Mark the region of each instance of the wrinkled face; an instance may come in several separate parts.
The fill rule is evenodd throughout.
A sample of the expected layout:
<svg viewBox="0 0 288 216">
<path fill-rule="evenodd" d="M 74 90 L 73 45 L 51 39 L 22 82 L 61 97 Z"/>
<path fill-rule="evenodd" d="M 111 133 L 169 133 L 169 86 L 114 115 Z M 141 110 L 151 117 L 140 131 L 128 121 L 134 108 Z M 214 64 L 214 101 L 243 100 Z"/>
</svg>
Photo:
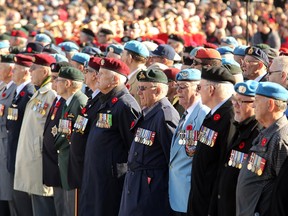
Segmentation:
<svg viewBox="0 0 288 216">
<path fill-rule="evenodd" d="M 235 121 L 239 122 L 239 123 L 254 115 L 254 109 L 253 107 L 254 97 L 245 96 L 237 93 L 232 98 L 232 102 L 234 110 L 234 117 Z"/>
<path fill-rule="evenodd" d="M 8 63 L 0 63 L 0 81 L 5 81 L 11 78 L 12 74 L 11 70 L 10 66 L 11 67 Z"/>
<path fill-rule="evenodd" d="M 85 70 L 84 68 L 84 82 L 89 88 L 94 89 L 95 87 L 95 83 L 97 79 L 97 75 L 99 72 L 88 66 Z"/>
<path fill-rule="evenodd" d="M 248 79 L 254 79 L 259 75 L 255 75 L 255 71 L 257 71 L 259 66 L 259 60 L 251 56 L 246 55 L 242 63 L 243 76 Z"/>
<path fill-rule="evenodd" d="M 37 86 L 40 86 L 43 82 L 46 77 L 45 74 L 45 68 L 43 66 L 35 64 L 34 64 L 30 67 L 31 79 L 31 83 Z"/>
<path fill-rule="evenodd" d="M 113 82 L 114 78 L 113 74 L 109 70 L 102 68 L 101 67 L 97 76 L 97 87 L 102 93 L 106 94 L 110 90 L 112 82 Z"/>
<path fill-rule="evenodd" d="M 200 83 L 196 81 L 192 82 L 182 81 L 178 81 L 177 84 L 177 94 L 179 98 L 179 104 L 185 108 L 186 109 L 187 109 L 194 103 L 197 92 L 197 84 L 199 84 Z"/>
<path fill-rule="evenodd" d="M 211 84 L 209 84 L 209 82 L 207 80 L 201 79 L 200 83 L 197 87 L 197 91 L 200 93 L 202 101 L 202 103 L 208 106 L 209 108 L 210 94 L 210 88 Z"/>
<path fill-rule="evenodd" d="M 20 65 L 15 64 L 15 66 L 12 71 L 13 72 L 12 76 L 12 80 L 18 85 L 22 83 L 23 78 L 25 75 L 25 67 Z"/>
<path fill-rule="evenodd" d="M 137 94 L 139 95 L 140 101 L 140 105 L 143 107 L 150 107 L 156 102 L 156 98 L 157 88 L 156 84 L 151 82 L 138 82 L 138 87 Z"/>
<path fill-rule="evenodd" d="M 57 93 L 57 83 L 58 73 L 53 72 L 52 71 L 51 76 L 52 89 L 56 91 Z"/>
<path fill-rule="evenodd" d="M 269 68 L 268 76 L 268 80 L 271 82 L 274 82 L 279 84 L 282 85 L 286 84 L 286 79 L 284 80 L 282 80 L 282 75 L 283 71 L 281 67 L 274 62 L 273 64 L 273 61 Z"/>
<path fill-rule="evenodd" d="M 68 83 L 69 81 L 67 79 L 60 77 L 59 76 L 56 80 L 57 84 L 57 91 L 58 95 L 62 96 L 63 97 L 67 91 Z"/>
<path fill-rule="evenodd" d="M 265 118 L 266 117 L 269 106 L 268 101 L 269 99 L 265 97 L 260 95 L 256 95 L 255 98 L 255 100 L 253 106 L 255 109 L 255 117 L 257 121 L 261 124 Z"/>
</svg>

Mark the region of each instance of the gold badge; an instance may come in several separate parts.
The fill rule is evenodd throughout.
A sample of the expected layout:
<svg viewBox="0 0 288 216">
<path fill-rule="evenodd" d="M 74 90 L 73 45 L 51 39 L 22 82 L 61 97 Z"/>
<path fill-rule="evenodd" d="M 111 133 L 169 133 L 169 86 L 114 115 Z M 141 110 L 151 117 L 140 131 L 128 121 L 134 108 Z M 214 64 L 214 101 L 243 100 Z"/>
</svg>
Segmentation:
<svg viewBox="0 0 288 216">
<path fill-rule="evenodd" d="M 36 58 L 34 56 L 32 59 L 33 64 L 36 60 Z"/>
<path fill-rule="evenodd" d="M 103 58 L 100 63 L 102 67 L 105 63 L 105 60 Z"/>
<path fill-rule="evenodd" d="M 244 86 L 239 86 L 238 91 L 240 93 L 245 93 L 246 91 L 246 87 Z"/>
<path fill-rule="evenodd" d="M 113 47 L 109 47 L 109 51 L 114 53 L 114 48 Z"/>
<path fill-rule="evenodd" d="M 18 57 L 14 56 L 14 62 L 17 62 L 17 58 Z"/>
<path fill-rule="evenodd" d="M 58 130 L 56 125 L 53 125 L 55 126 L 51 128 L 51 133 L 53 136 L 54 138 L 57 134 Z"/>
<path fill-rule="evenodd" d="M 250 55 L 253 53 L 253 48 L 251 47 L 248 51 L 247 53 Z"/>
<path fill-rule="evenodd" d="M 187 78 L 189 75 L 187 71 L 182 71 L 180 75 L 184 78 Z"/>
<path fill-rule="evenodd" d="M 139 75 L 139 79 L 145 79 L 147 77 L 145 76 L 143 71 L 141 71 L 141 73 Z"/>
</svg>

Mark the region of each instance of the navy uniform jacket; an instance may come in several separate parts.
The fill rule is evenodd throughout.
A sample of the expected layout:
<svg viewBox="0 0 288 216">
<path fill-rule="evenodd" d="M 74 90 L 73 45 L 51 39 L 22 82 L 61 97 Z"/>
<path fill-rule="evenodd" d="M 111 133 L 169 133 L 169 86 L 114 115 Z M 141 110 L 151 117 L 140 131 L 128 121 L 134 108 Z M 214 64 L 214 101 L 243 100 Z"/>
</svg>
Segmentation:
<svg viewBox="0 0 288 216">
<path fill-rule="evenodd" d="M 59 120 L 61 117 L 62 110 L 65 103 L 65 99 L 61 97 L 59 100 L 56 98 L 53 103 L 48 114 L 45 124 L 44 128 L 43 139 L 43 183 L 48 186 L 59 187 L 61 186 L 60 171 L 59 173 L 58 162 L 58 156 L 57 151 L 54 144 L 57 133 L 59 122 Z M 54 119 L 50 118 L 55 111 L 55 115 Z"/>
<path fill-rule="evenodd" d="M 129 148 L 133 138 L 133 134 L 130 130 L 131 122 L 138 118 L 141 110 L 137 102 L 129 92 L 125 86 L 120 86 L 115 88 L 107 94 L 100 96 L 101 105 L 97 112 L 97 117 L 93 124 L 88 137 L 86 146 L 82 184 L 80 192 L 80 216 L 117 216 L 118 214 L 125 173 L 125 165 L 127 162 Z M 100 120 L 106 117 L 111 118 L 110 127 L 104 128 Z"/>
<path fill-rule="evenodd" d="M 192 168 L 193 172 L 191 190 L 188 205 L 188 215 L 197 216 L 207 216 L 208 212 L 212 215 L 217 214 L 217 209 L 215 208 L 217 204 L 217 181 L 219 168 L 224 165 L 224 161 L 228 146 L 231 142 L 233 135 L 235 132 L 234 117 L 234 113 L 231 101 L 229 98 L 222 106 L 221 105 L 211 117 L 206 117 L 199 132 L 203 131 L 206 136 L 203 140 L 211 140 L 212 131 L 218 133 L 215 144 L 211 147 L 198 139 L 198 143 L 196 148 L 196 152 L 193 159 Z"/>
<path fill-rule="evenodd" d="M 74 128 L 71 137 L 70 141 L 71 141 L 69 156 L 68 175 L 68 181 L 70 188 L 80 188 L 81 186 L 83 173 L 84 159 L 87 139 L 89 134 L 89 132 L 93 122 L 96 118 L 97 114 L 97 110 L 98 110 L 100 106 L 99 97 L 100 97 L 102 93 L 98 93 L 93 99 L 90 100 L 89 99 L 85 108 L 86 109 L 85 114 L 81 114 L 81 116 L 83 116 L 88 119 L 89 119 L 86 127 L 84 131 L 84 133 L 77 132 L 77 129 Z"/>
<path fill-rule="evenodd" d="M 17 97 L 13 99 L 12 104 L 15 106 L 12 108 L 17 108 L 18 110 L 18 116 L 17 120 L 9 120 L 7 119 L 6 125 L 8 132 L 9 136 L 8 137 L 8 143 L 7 164 L 7 168 L 10 173 L 14 174 L 15 169 L 16 151 L 17 149 L 19 136 L 22 123 L 26 105 L 34 93 L 34 87 L 35 86 L 30 83 L 28 83 L 21 91 Z"/>
<path fill-rule="evenodd" d="M 69 153 L 71 132 L 70 130 L 70 134 L 65 134 L 59 131 L 55 138 L 55 146 L 57 150 L 58 156 L 58 163 L 60 174 L 61 180 L 61 184 L 63 189 L 68 190 L 70 189 L 68 182 L 68 173 Z M 71 101 L 67 107 L 66 106 L 66 110 L 63 106 L 62 116 L 61 114 L 61 119 L 69 119 L 71 122 L 71 131 L 77 117 L 81 110 L 86 104 L 88 99 L 86 95 L 79 90 L 73 96 Z M 67 112 L 67 117 L 66 115 Z"/>
<path fill-rule="evenodd" d="M 170 151 L 171 141 L 179 120 L 179 115 L 177 111 L 168 100 L 167 98 L 163 98 L 143 117 L 138 120 L 133 129 L 135 133 L 136 133 L 130 149 L 128 161 L 128 171 L 125 178 L 125 182 L 123 190 L 119 216 L 169 216 L 171 211 L 168 196 L 168 185 L 169 171 L 168 166 L 170 158 Z M 152 145 L 147 145 L 148 141 Z"/>
<path fill-rule="evenodd" d="M 258 136 L 260 129 L 259 123 L 257 121 L 254 116 L 247 119 L 240 123 L 235 123 L 237 130 L 233 138 L 232 145 L 230 145 L 225 158 L 225 163 L 221 170 L 219 183 L 218 190 L 218 205 L 217 207 L 219 216 L 231 216 L 236 215 L 236 189 L 237 181 L 240 170 L 237 165 L 237 168 L 229 165 L 233 161 L 229 162 L 232 150 L 235 150 L 242 153 L 248 154 L 249 150 L 252 145 L 252 141 Z M 238 152 L 237 157 L 239 158 L 241 157 Z M 244 154 L 243 157 L 244 160 Z"/>
</svg>

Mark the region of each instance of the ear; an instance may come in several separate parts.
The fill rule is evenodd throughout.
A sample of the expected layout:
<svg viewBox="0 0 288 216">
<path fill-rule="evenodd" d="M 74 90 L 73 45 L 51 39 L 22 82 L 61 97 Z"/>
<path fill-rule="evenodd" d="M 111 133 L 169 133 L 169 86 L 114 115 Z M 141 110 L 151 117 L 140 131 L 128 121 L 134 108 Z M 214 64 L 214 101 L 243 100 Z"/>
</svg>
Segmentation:
<svg viewBox="0 0 288 216">
<path fill-rule="evenodd" d="M 281 80 L 284 82 L 286 82 L 287 78 L 287 74 L 284 70 L 282 73 L 281 71 Z"/>
<path fill-rule="evenodd" d="M 275 106 L 275 101 L 272 99 L 268 99 L 267 107 L 269 112 L 272 112 L 274 110 Z"/>
</svg>

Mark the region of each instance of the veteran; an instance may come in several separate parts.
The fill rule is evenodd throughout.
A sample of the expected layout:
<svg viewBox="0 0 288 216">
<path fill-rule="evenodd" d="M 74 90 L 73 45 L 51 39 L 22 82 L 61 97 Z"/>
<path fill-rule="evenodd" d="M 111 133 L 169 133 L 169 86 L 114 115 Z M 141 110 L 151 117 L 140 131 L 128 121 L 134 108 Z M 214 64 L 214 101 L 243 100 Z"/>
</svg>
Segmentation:
<svg viewBox="0 0 288 216">
<path fill-rule="evenodd" d="M 5 87 L 0 91 L 0 134 L 1 138 L 0 143 L 0 204 L 1 202 L 0 208 L 4 212 L 6 211 L 2 208 L 7 208 L 7 200 L 9 205 L 10 211 L 14 211 L 15 208 L 12 201 L 12 196 L 13 186 L 11 174 L 7 171 L 7 163 L 8 135 L 7 131 L 6 126 L 8 111 L 8 107 L 11 105 L 16 88 L 16 84 L 12 80 L 12 72 L 15 66 L 13 61 L 14 55 L 10 54 L 11 55 L 0 55 L 0 80 L 5 83 Z"/>
<path fill-rule="evenodd" d="M 59 120 L 61 117 L 62 111 L 65 104 L 65 99 L 58 95 L 57 95 L 53 102 L 46 119 L 43 135 L 43 183 L 48 186 L 55 187 L 61 187 L 60 172 L 58 166 L 58 155 L 54 143 L 58 130 Z M 72 66 L 66 62 L 60 62 L 58 63 L 53 63 L 50 65 L 51 69 L 51 75 L 52 89 L 57 91 L 57 80 L 60 69 L 63 67 Z M 62 204 L 63 200 L 63 196 L 56 196 L 60 194 L 56 194 L 54 190 L 54 202 L 57 215 L 63 215 L 63 206 Z"/>
<path fill-rule="evenodd" d="M 198 133 L 204 119 L 210 109 L 206 106 L 202 104 L 201 97 L 197 89 L 199 83 L 201 78 L 201 72 L 196 69 L 183 69 L 176 76 L 176 80 L 177 82 L 176 87 L 180 105 L 184 107 L 185 111 L 181 118 L 178 126 L 173 136 L 170 153 L 169 174 L 169 196 L 170 204 L 175 216 L 183 216 L 187 215 L 187 211 L 188 201 L 191 184 L 191 168 L 197 143 Z"/>
<path fill-rule="evenodd" d="M 42 150 L 43 148 L 43 135 L 44 127 L 48 112 L 56 95 L 55 91 L 51 89 L 51 70 L 50 65 L 56 61 L 53 57 L 47 54 L 35 54 L 33 57 L 33 64 L 30 68 L 31 78 L 31 82 L 37 90 L 28 102 L 25 109 L 24 116 L 20 132 L 18 145 L 16 155 L 15 170 L 14 185 L 14 189 L 31 194 L 33 211 L 33 215 L 55 215 L 55 212 L 53 200 L 53 189 L 43 184 Z"/>
<path fill-rule="evenodd" d="M 64 211 L 61 215 L 66 216 L 75 215 L 75 190 L 71 190 L 68 181 L 68 174 L 69 152 L 71 142 L 70 140 L 72 132 L 72 128 L 75 122 L 78 115 L 87 102 L 87 96 L 81 92 L 81 88 L 84 80 L 84 77 L 81 71 L 73 67 L 61 67 L 56 81 L 57 83 L 57 93 L 66 100 L 64 105 L 61 111 L 61 117 L 59 120 L 58 132 L 55 138 L 54 144 L 58 154 L 58 165 L 60 173 L 61 184 L 61 188 L 58 187 L 54 189 L 55 196 L 63 197 L 63 205 L 62 207 Z"/>
<path fill-rule="evenodd" d="M 288 92 L 285 88 L 278 84 L 270 82 L 260 82 L 256 92 L 254 105 L 255 109 L 255 119 L 264 127 L 253 142 L 247 158 L 244 162 L 238 178 L 238 182 L 236 192 L 236 216 L 256 215 L 266 215 L 268 214 L 271 201 L 271 196 L 274 183 L 278 175 L 283 163 L 286 159 L 288 155 L 288 122 L 284 113 L 287 107 Z"/>
<path fill-rule="evenodd" d="M 16 154 L 19 138 L 20 131 L 25 111 L 26 105 L 34 93 L 34 87 L 31 83 L 31 76 L 29 70 L 33 63 L 32 60 L 32 56 L 25 55 L 21 54 L 17 54 L 14 58 L 15 65 L 12 71 L 12 81 L 17 85 L 16 90 L 13 96 L 12 102 L 7 110 L 8 112 L 6 125 L 8 132 L 8 138 L 7 161 L 7 170 L 11 173 L 12 177 L 12 182 L 14 178 Z M 15 214 L 20 215 L 28 216 L 32 215 L 32 204 L 30 195 L 21 191 L 13 190 L 12 195 L 12 201 L 15 207 L 14 211 L 10 209 L 11 215 Z"/>
<path fill-rule="evenodd" d="M 96 215 L 107 216 L 114 216 L 118 215 L 120 202 L 124 179 L 127 168 L 127 160 L 129 148 L 133 138 L 133 134 L 130 130 L 131 122 L 138 118 L 140 111 L 140 107 L 124 85 L 130 72 L 128 66 L 120 60 L 109 58 L 103 58 L 100 63 L 100 69 L 97 78 L 97 87 L 103 95 L 100 96 L 100 107 L 97 111 L 97 116 L 90 130 L 86 145 L 83 176 L 82 184 L 80 192 L 80 204 L 79 208 L 81 216 L 92 216 Z"/>
<path fill-rule="evenodd" d="M 135 135 L 129 152 L 128 163 L 128 171 L 126 175 L 122 196 L 119 216 L 155 215 L 160 216 L 165 216 L 170 215 L 171 210 L 168 197 L 168 184 L 169 172 L 168 167 L 170 155 L 170 146 L 172 137 L 179 120 L 179 114 L 166 97 L 168 90 L 168 80 L 166 76 L 161 70 L 142 70 L 137 74 L 138 86 L 138 93 L 140 100 L 143 115 L 131 124 L 131 129 Z"/>
<path fill-rule="evenodd" d="M 234 88 L 236 93 L 232 98 L 232 102 L 234 110 L 234 123 L 236 126 L 236 131 L 234 135 L 230 145 L 228 147 L 227 153 L 225 156 L 225 163 L 220 169 L 220 178 L 218 186 L 218 195 L 217 193 L 218 201 L 217 207 L 218 211 L 218 215 L 225 216 L 232 216 L 236 214 L 236 191 L 237 179 L 240 171 L 243 166 L 243 162 L 247 157 L 253 141 L 259 133 L 260 129 L 260 125 L 255 118 L 255 114 L 253 104 L 255 100 L 255 93 L 258 86 L 258 82 L 253 80 L 249 80 L 245 82 L 240 82 L 236 84 Z"/>
<path fill-rule="evenodd" d="M 194 156 L 192 166 L 193 174 L 192 172 L 191 189 L 188 207 L 188 215 L 197 216 L 207 216 L 208 214 L 215 215 L 217 199 L 217 183 L 216 185 L 219 169 L 223 166 L 226 152 L 229 145 L 230 145 L 232 136 L 235 132 L 235 125 L 233 125 L 234 114 L 231 99 L 231 97 L 234 92 L 233 84 L 235 84 L 235 80 L 232 74 L 224 67 L 203 67 L 202 71 L 200 84 L 197 86 L 201 96 L 203 104 L 207 105 L 211 110 L 204 120 L 199 132 L 195 155 Z"/>
<path fill-rule="evenodd" d="M 78 115 L 75 123 L 73 127 L 72 134 L 70 140 L 71 143 L 69 151 L 68 181 L 70 188 L 80 188 L 82 183 L 83 171 L 86 144 L 90 129 L 93 123 L 97 116 L 97 111 L 100 106 L 100 97 L 102 94 L 96 85 L 97 81 L 97 75 L 99 72 L 100 66 L 100 62 L 101 58 L 97 57 L 91 57 L 84 71 L 84 82 L 93 92 L 85 107 L 81 111 Z"/>
</svg>

